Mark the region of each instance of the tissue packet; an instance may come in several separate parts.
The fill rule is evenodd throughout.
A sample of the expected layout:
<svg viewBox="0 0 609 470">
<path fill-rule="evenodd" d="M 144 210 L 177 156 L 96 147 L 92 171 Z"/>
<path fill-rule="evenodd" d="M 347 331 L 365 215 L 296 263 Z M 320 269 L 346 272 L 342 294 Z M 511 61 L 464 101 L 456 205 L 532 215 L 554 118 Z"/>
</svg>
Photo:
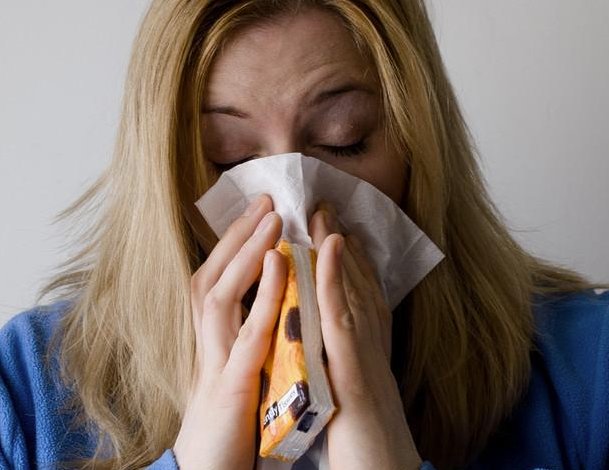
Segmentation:
<svg viewBox="0 0 609 470">
<path fill-rule="evenodd" d="M 271 457 L 287 462 L 293 462 L 305 453 L 331 418 L 336 409 L 333 400 L 324 359 L 320 320 L 315 287 L 315 274 L 316 254 L 313 249 L 281 239 L 277 248 L 286 259 L 288 267 L 288 277 L 279 316 L 268 355 L 262 370 L 262 388 L 260 408 L 260 441 L 259 456 Z"/>
</svg>

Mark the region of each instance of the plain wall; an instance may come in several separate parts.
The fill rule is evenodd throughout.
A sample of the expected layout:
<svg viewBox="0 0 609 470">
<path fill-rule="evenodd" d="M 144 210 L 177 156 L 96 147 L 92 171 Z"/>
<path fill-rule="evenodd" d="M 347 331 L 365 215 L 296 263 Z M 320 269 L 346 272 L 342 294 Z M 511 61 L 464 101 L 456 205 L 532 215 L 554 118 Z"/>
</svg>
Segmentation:
<svg viewBox="0 0 609 470">
<path fill-rule="evenodd" d="M 609 281 L 609 211 L 606 204 L 609 199 L 609 89 L 609 3 L 605 0 L 570 1 L 556 0 L 489 2 L 484 0 L 432 1 L 428 4 L 447 69 L 480 152 L 484 171 L 493 197 L 519 241 L 536 254 L 580 271 L 596 281 Z M 61 233 L 49 225 L 54 215 L 80 194 L 109 162 L 118 121 L 123 82 L 133 37 L 149 0 L 89 2 L 66 0 L 51 2 L 27 0 L 13 1 L 1 0 L 0 31 L 0 296 L 0 322 L 33 305 L 37 288 L 63 258 Z"/>
</svg>

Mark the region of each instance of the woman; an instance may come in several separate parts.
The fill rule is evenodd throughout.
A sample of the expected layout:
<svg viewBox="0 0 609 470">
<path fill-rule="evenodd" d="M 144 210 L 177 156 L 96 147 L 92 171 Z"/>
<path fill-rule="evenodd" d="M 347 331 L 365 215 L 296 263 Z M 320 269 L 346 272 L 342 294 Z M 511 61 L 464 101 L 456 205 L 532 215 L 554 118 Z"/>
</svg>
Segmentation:
<svg viewBox="0 0 609 470">
<path fill-rule="evenodd" d="M 218 242 L 192 204 L 226 169 L 248 159 L 297 150 L 370 182 L 394 199 L 447 256 L 391 314 L 380 297 L 363 249 L 351 235 L 338 233 L 331 205 L 322 206 L 309 223 L 318 254 L 317 291 L 331 383 L 339 411 L 327 428 L 331 469 L 436 468 L 603 468 L 609 464 L 609 430 L 592 422 L 609 417 L 609 295 L 595 295 L 581 276 L 532 257 L 513 240 L 488 197 L 474 156 L 473 145 L 445 74 L 423 1 L 357 0 L 284 1 L 158 0 L 153 2 L 134 45 L 115 157 L 107 173 L 63 215 L 92 216 L 94 221 L 81 235 L 82 246 L 43 292 L 64 300 L 20 315 L 2 330 L 0 395 L 2 411 L 0 465 L 22 468 L 70 466 L 104 468 L 182 468 L 250 469 L 254 465 L 259 372 L 268 349 L 286 269 L 284 259 L 273 249 L 282 225 L 269 197 L 261 196 Z M 260 288 L 242 327 L 242 299 L 261 272 Z"/>
</svg>

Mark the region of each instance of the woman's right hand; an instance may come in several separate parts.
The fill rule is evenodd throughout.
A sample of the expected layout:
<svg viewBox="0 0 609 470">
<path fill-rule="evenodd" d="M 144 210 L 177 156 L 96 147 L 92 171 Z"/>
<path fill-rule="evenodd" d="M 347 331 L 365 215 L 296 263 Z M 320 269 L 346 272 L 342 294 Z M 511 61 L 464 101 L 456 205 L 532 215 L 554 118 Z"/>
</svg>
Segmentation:
<svg viewBox="0 0 609 470">
<path fill-rule="evenodd" d="M 173 448 L 180 470 L 212 469 L 251 470 L 254 466 L 258 407 L 260 394 L 260 373 L 269 349 L 284 291 L 287 268 L 283 255 L 273 248 L 281 233 L 281 218 L 272 211 L 272 200 L 268 195 L 258 197 L 230 227 L 204 263 L 191 278 L 191 301 L 196 340 L 196 375 L 179 433 Z M 258 277 L 262 268 L 262 275 L 256 298 L 246 321 L 242 324 L 242 298 Z"/>
</svg>

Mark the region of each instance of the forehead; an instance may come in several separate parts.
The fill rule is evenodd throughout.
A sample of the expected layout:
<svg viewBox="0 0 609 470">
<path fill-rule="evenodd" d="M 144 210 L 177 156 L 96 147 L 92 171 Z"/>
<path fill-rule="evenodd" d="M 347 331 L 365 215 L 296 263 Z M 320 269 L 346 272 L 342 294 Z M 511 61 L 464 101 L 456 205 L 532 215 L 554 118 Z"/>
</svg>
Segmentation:
<svg viewBox="0 0 609 470">
<path fill-rule="evenodd" d="M 220 101 L 253 100 L 264 97 L 279 101 L 283 98 L 302 97 L 313 88 L 329 81 L 349 80 L 373 86 L 377 83 L 373 65 L 358 49 L 350 33 L 334 13 L 318 9 L 310 9 L 294 15 L 279 17 L 267 22 L 250 26 L 238 32 L 225 46 L 212 65 L 205 95 L 206 102 L 211 103 Z"/>
</svg>

